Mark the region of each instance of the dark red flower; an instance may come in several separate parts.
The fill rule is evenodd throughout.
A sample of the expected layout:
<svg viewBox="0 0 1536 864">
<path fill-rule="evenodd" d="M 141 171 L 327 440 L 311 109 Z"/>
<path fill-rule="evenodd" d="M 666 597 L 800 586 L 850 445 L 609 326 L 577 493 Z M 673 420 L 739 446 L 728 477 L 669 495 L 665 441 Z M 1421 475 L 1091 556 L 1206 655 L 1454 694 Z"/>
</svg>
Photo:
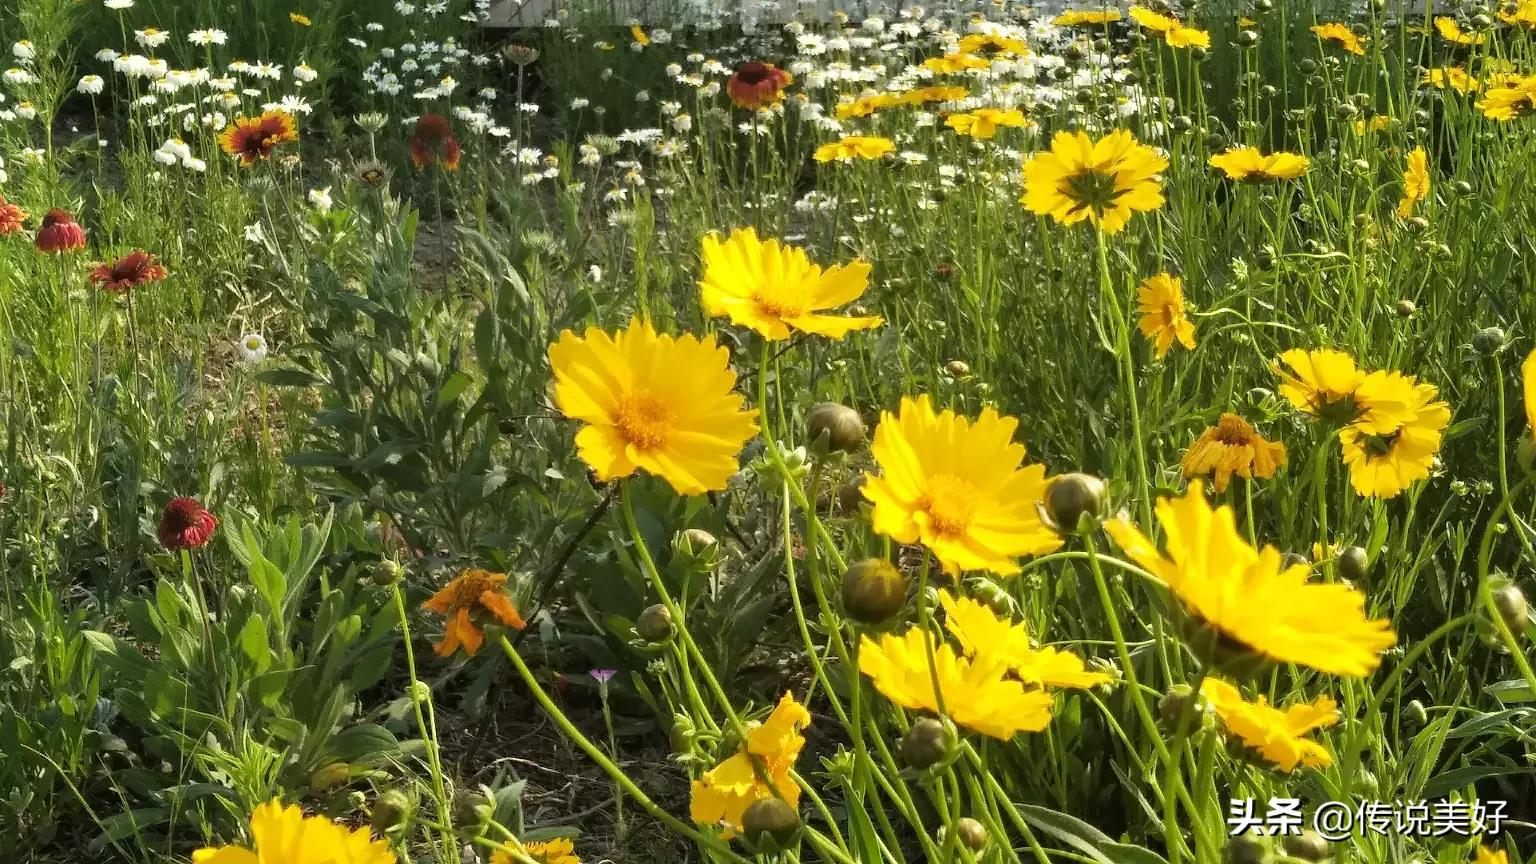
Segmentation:
<svg viewBox="0 0 1536 864">
<path fill-rule="evenodd" d="M 83 249 L 86 244 L 85 231 L 66 210 L 55 208 L 45 214 L 35 239 L 36 248 L 45 253 L 55 254 Z"/>
<path fill-rule="evenodd" d="M 108 292 L 121 294 L 152 281 L 163 279 L 168 275 L 166 268 L 160 264 L 153 255 L 141 250 L 137 250 L 120 259 L 114 265 L 102 264 L 93 269 L 89 277 L 92 282 Z"/>
<path fill-rule="evenodd" d="M 21 231 L 28 216 L 27 212 L 19 206 L 5 201 L 3 197 L 0 197 L 0 235 L 8 235 Z"/>
<path fill-rule="evenodd" d="M 754 61 L 741 64 L 727 82 L 726 91 L 735 105 L 747 109 L 759 109 L 777 102 L 782 96 L 784 91 L 793 81 L 793 76 L 787 71 L 777 68 L 772 64 Z"/>
<path fill-rule="evenodd" d="M 441 165 L 444 170 L 453 171 L 459 167 L 461 152 L 460 144 L 453 134 L 450 121 L 441 114 L 424 114 L 418 119 L 408 143 L 412 161 L 416 168 L 421 169 L 435 163 Z"/>
<path fill-rule="evenodd" d="M 210 540 L 217 526 L 217 519 L 192 497 L 177 497 L 168 502 L 162 514 L 157 533 L 159 541 L 167 549 L 172 551 L 202 547 Z"/>
</svg>

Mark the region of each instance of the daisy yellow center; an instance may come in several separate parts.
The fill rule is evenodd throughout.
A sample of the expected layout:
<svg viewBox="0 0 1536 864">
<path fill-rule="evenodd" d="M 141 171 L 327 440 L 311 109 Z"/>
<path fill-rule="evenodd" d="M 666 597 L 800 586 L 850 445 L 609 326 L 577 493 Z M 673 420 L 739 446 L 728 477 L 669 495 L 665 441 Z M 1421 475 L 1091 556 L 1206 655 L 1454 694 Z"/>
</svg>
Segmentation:
<svg viewBox="0 0 1536 864">
<path fill-rule="evenodd" d="M 785 290 L 760 289 L 753 292 L 751 299 L 760 312 L 766 316 L 781 319 L 790 319 L 803 316 L 807 311 L 805 299 Z"/>
<path fill-rule="evenodd" d="M 640 450 L 654 449 L 662 445 L 670 434 L 674 416 L 670 408 L 647 392 L 625 394 L 619 401 L 614 424 L 625 441 Z"/>
<path fill-rule="evenodd" d="M 1112 174 L 1089 169 L 1067 178 L 1070 195 L 1078 204 L 1078 209 L 1087 208 L 1100 213 L 1113 207 L 1118 196 L 1116 189 L 1116 177 Z"/>
<path fill-rule="evenodd" d="M 946 474 L 938 474 L 929 479 L 927 491 L 919 503 L 919 509 L 925 513 L 934 531 L 941 537 L 952 537 L 965 533 L 975 515 L 977 491 L 971 483 L 961 478 Z"/>
</svg>

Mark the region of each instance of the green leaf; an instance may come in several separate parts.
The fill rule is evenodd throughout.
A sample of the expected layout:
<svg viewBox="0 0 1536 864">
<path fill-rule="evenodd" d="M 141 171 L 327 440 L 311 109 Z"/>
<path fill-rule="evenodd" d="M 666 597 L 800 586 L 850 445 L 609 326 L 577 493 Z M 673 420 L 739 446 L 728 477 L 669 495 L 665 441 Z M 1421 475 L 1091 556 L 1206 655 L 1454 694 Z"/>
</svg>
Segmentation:
<svg viewBox="0 0 1536 864">
<path fill-rule="evenodd" d="M 308 371 L 298 368 L 290 367 L 262 371 L 256 375 L 258 381 L 269 385 L 281 387 L 310 387 L 325 383 L 324 379 Z"/>
<path fill-rule="evenodd" d="M 386 763 L 400 754 L 399 740 L 383 726 L 365 723 L 347 728 L 332 737 L 325 747 L 326 761 L 366 765 L 376 765 Z"/>
<path fill-rule="evenodd" d="M 1489 777 L 1536 774 L 1536 769 L 1529 768 L 1494 766 L 1466 766 L 1442 772 L 1429 780 L 1419 797 L 1425 799 L 1436 799 L 1443 798 L 1451 792 L 1469 786 L 1475 782 Z"/>
<path fill-rule="evenodd" d="M 1536 701 L 1536 695 L 1524 679 L 1512 679 L 1495 683 L 1484 688 L 1486 692 L 1504 703 Z"/>
<path fill-rule="evenodd" d="M 332 467 L 338 467 L 349 464 L 351 457 L 342 453 L 322 451 L 300 451 L 287 455 L 284 459 L 284 463 L 292 467 L 301 468 Z"/>
<path fill-rule="evenodd" d="M 433 407 L 434 411 L 440 410 L 447 406 L 456 402 L 461 394 L 466 390 L 473 380 L 469 374 L 459 371 L 450 376 L 439 390 L 435 399 Z"/>
<path fill-rule="evenodd" d="M 1155 864 L 1164 860 L 1155 853 L 1141 847 L 1116 842 L 1093 826 L 1075 817 L 1037 805 L 1015 804 L 1016 810 L 1026 822 L 1052 836 L 1100 864 Z"/>
<path fill-rule="evenodd" d="M 265 672 L 270 665 L 273 658 L 269 642 L 266 621 L 259 613 L 254 613 L 242 628 L 238 640 L 242 652 L 255 666 L 257 674 Z"/>
</svg>

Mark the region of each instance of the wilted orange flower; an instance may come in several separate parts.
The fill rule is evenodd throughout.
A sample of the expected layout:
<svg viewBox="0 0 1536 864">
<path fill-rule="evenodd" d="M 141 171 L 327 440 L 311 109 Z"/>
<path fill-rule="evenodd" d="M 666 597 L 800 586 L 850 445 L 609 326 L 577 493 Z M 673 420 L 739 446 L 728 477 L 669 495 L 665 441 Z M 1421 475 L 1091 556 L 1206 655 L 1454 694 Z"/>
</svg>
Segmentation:
<svg viewBox="0 0 1536 864">
<path fill-rule="evenodd" d="M 63 209 L 55 208 L 45 214 L 34 241 L 36 248 L 43 253 L 54 254 L 76 251 L 84 248 L 86 244 L 86 235 L 83 227 L 77 223 L 71 214 Z"/>
<path fill-rule="evenodd" d="M 1218 493 L 1225 490 L 1234 474 L 1248 479 L 1272 477 L 1277 469 L 1287 463 L 1287 453 L 1283 444 L 1266 440 L 1239 415 L 1223 412 L 1217 424 L 1205 430 L 1189 449 L 1180 465 L 1185 479 L 1209 475 L 1213 477 L 1213 486 Z"/>
<path fill-rule="evenodd" d="M 445 657 L 452 656 L 461 646 L 470 657 L 478 652 L 483 643 L 483 631 L 475 622 L 471 613 L 478 609 L 484 610 L 497 622 L 511 628 L 521 630 L 527 625 L 516 608 L 503 592 L 508 576 L 479 569 L 469 569 L 451 581 L 423 604 L 423 608 L 445 616 L 447 620 L 444 638 L 434 645 L 435 653 Z"/>
<path fill-rule="evenodd" d="M 219 137 L 220 146 L 227 153 L 238 157 L 243 165 L 250 165 L 269 157 L 274 148 L 283 143 L 296 141 L 298 137 L 293 116 L 279 108 L 264 112 L 260 117 L 238 117 Z"/>
</svg>

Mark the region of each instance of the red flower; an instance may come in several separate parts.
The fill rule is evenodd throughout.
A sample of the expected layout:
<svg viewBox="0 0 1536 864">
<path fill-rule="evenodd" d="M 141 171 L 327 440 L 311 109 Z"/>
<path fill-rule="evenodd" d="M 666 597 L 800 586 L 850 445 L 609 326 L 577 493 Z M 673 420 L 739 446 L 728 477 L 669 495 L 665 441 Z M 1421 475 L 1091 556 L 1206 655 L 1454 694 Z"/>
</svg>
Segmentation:
<svg viewBox="0 0 1536 864">
<path fill-rule="evenodd" d="M 157 531 L 159 542 L 170 551 L 203 547 L 210 540 L 217 526 L 217 519 L 192 497 L 177 497 L 168 502 L 163 512 Z"/>
<path fill-rule="evenodd" d="M 19 232 L 24 228 L 23 224 L 28 217 L 27 212 L 19 206 L 5 201 L 3 197 L 0 197 L 0 235 L 7 235 Z"/>
<path fill-rule="evenodd" d="M 453 171 L 459 167 L 461 152 L 460 144 L 452 132 L 450 121 L 444 116 L 437 114 L 423 114 L 418 120 L 408 143 L 411 159 L 416 168 L 421 169 L 435 163 L 441 165 L 444 170 Z"/>
<path fill-rule="evenodd" d="M 168 274 L 166 268 L 157 262 L 154 256 L 142 250 L 137 250 L 110 265 L 100 264 L 89 275 L 90 280 L 108 292 L 121 294 L 152 281 L 164 279 Z"/>
<path fill-rule="evenodd" d="M 46 213 L 35 239 L 36 248 L 45 253 L 55 254 L 83 249 L 86 244 L 85 231 L 66 210 L 54 208 Z"/>
<path fill-rule="evenodd" d="M 272 109 L 255 118 L 239 117 L 219 135 L 220 147 L 230 155 L 239 156 L 242 165 L 250 165 L 269 156 L 274 148 L 280 144 L 298 140 L 296 125 L 292 116 L 284 110 Z"/>
<path fill-rule="evenodd" d="M 754 61 L 741 64 L 729 79 L 726 86 L 727 92 L 734 104 L 744 109 L 760 109 L 781 100 L 784 91 L 793 81 L 793 75 L 768 63 Z"/>
</svg>

